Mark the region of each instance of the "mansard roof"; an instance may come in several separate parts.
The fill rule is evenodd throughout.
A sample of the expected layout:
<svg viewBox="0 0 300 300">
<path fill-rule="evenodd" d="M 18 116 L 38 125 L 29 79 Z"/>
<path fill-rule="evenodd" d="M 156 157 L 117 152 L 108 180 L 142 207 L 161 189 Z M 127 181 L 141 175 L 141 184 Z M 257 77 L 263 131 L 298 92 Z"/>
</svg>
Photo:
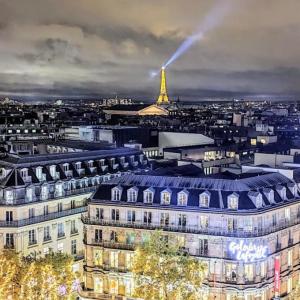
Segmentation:
<svg viewBox="0 0 300 300">
<path fill-rule="evenodd" d="M 122 186 L 124 192 L 121 197 L 119 205 L 127 205 L 127 195 L 126 191 L 130 188 L 134 186 L 138 188 L 138 195 L 136 204 L 129 205 L 143 205 L 143 192 L 150 188 L 154 189 L 153 207 L 160 206 L 160 192 L 167 190 L 172 191 L 171 196 L 170 208 L 180 209 L 205 210 L 209 209 L 222 210 L 228 208 L 228 195 L 236 194 L 239 200 L 238 211 L 265 209 L 272 206 L 296 200 L 294 195 L 286 188 L 286 197 L 284 200 L 277 191 L 275 187 L 279 184 L 285 186 L 292 181 L 283 175 L 278 173 L 268 173 L 263 175 L 231 180 L 227 179 L 218 179 L 203 177 L 202 178 L 170 177 L 142 175 L 127 175 L 102 183 L 90 201 L 95 202 L 110 203 L 111 196 L 111 188 L 118 186 Z M 188 202 L 185 208 L 178 207 L 177 202 L 177 193 L 183 191 L 188 191 Z M 254 193 L 261 193 L 265 206 L 261 208 L 257 208 L 249 196 L 249 192 Z M 199 196 L 205 192 L 210 195 L 209 208 L 205 208 L 199 207 Z M 274 203 L 270 203 L 262 191 L 267 188 L 274 191 Z"/>
<path fill-rule="evenodd" d="M 110 156 L 113 157 L 120 156 L 133 155 L 141 153 L 141 151 L 136 149 L 130 148 L 121 147 L 113 149 L 105 150 L 99 150 L 89 151 L 75 152 L 57 153 L 47 154 L 25 155 L 26 156 L 8 155 L 0 159 L 0 165 L 7 166 L 27 167 L 40 166 L 38 165 L 58 164 L 68 162 L 80 161 L 84 161 L 96 159 L 106 158 Z"/>
</svg>

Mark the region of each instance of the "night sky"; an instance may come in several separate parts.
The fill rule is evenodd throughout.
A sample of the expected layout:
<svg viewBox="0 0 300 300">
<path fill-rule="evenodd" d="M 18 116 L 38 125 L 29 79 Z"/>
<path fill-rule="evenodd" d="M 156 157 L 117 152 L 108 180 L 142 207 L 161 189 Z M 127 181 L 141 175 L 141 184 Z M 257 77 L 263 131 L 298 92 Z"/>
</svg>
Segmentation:
<svg viewBox="0 0 300 300">
<path fill-rule="evenodd" d="M 149 100 L 158 96 L 159 78 L 150 79 L 149 71 L 159 69 L 169 58 L 183 41 L 197 29 L 212 7 L 218 5 L 217 1 L 201 0 L 127 0 L 0 0 L 0 96 L 8 95 L 13 98 L 31 97 L 35 98 L 66 97 L 106 97 L 115 95 L 132 97 L 138 100 Z M 259 95 L 300 95 L 300 0 L 232 0 L 229 11 L 225 17 L 214 21 L 214 27 L 207 34 L 176 61 L 167 68 L 167 77 L 169 92 L 173 98 L 179 96 L 183 99 L 194 100 L 207 96 L 211 97 L 254 94 Z"/>
</svg>

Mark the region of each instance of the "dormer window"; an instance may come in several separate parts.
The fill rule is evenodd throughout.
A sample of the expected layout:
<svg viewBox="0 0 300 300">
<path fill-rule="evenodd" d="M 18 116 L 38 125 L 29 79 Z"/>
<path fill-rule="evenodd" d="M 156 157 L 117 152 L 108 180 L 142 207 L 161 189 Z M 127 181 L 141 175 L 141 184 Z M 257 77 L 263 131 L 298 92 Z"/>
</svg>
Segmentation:
<svg viewBox="0 0 300 300">
<path fill-rule="evenodd" d="M 93 167 L 94 162 L 95 161 L 91 160 L 89 161 L 88 162 L 88 167 L 91 168 Z"/>
<path fill-rule="evenodd" d="M 238 208 L 238 195 L 235 193 L 234 193 L 228 196 L 228 209 L 230 209 L 237 210 Z"/>
<path fill-rule="evenodd" d="M 47 200 L 48 198 L 48 186 L 45 184 L 46 185 L 42 185 L 41 190 L 41 196 L 40 194 L 41 200 Z"/>
<path fill-rule="evenodd" d="M 24 168 L 20 170 L 21 174 L 22 179 L 23 178 L 26 178 L 28 175 L 28 169 L 26 168 Z"/>
<path fill-rule="evenodd" d="M 187 206 L 188 195 L 188 191 L 184 190 L 180 192 L 177 195 L 177 204 L 180 206 Z"/>
<path fill-rule="evenodd" d="M 56 177 L 56 165 L 51 165 L 50 168 L 50 173 L 51 177 L 55 179 Z"/>
<path fill-rule="evenodd" d="M 206 191 L 202 193 L 201 193 L 199 197 L 199 201 L 200 207 L 209 207 L 210 196 L 210 192 Z"/>
<path fill-rule="evenodd" d="M 137 201 L 138 189 L 137 187 L 133 187 L 129 189 L 128 188 L 127 195 L 127 201 L 130 202 L 135 202 Z"/>
<path fill-rule="evenodd" d="M 265 188 L 263 191 L 264 194 L 268 200 L 271 204 L 274 203 L 274 192 L 273 190 L 269 188 Z"/>
<path fill-rule="evenodd" d="M 61 182 L 59 182 L 55 184 L 55 197 L 62 197 L 63 195 L 63 183 Z"/>
<path fill-rule="evenodd" d="M 283 200 L 287 199 L 286 198 L 286 189 L 285 187 L 281 185 L 277 185 L 276 188 L 277 191 L 282 199 Z"/>
<path fill-rule="evenodd" d="M 120 201 L 121 199 L 122 188 L 118 186 L 116 187 L 114 187 L 111 191 L 111 197 L 112 201 Z"/>
<path fill-rule="evenodd" d="M 42 166 L 41 168 L 40 166 L 36 168 L 36 176 L 40 181 L 42 178 Z"/>
<path fill-rule="evenodd" d="M 146 189 L 143 193 L 144 199 L 144 203 L 153 203 L 154 194 L 154 190 L 153 188 L 150 188 Z"/>
<path fill-rule="evenodd" d="M 171 201 L 171 191 L 168 189 L 161 192 L 161 204 L 165 205 L 169 205 Z"/>
<path fill-rule="evenodd" d="M 5 193 L 5 198 L 6 204 L 13 204 L 14 199 L 14 195 L 13 190 L 6 190 Z"/>
<path fill-rule="evenodd" d="M 30 202 L 33 201 L 33 189 L 32 187 L 28 187 L 27 189 L 26 187 L 26 200 Z"/>
<path fill-rule="evenodd" d="M 81 168 L 81 162 L 76 162 L 75 165 L 76 170 L 82 169 Z"/>
<path fill-rule="evenodd" d="M 64 172 L 70 171 L 69 170 L 69 165 L 70 164 L 67 163 L 63 164 L 63 168 Z"/>
<path fill-rule="evenodd" d="M 262 195 L 257 191 L 250 191 L 248 194 L 249 197 L 252 201 L 256 207 L 257 208 L 261 208 L 263 204 Z"/>
<path fill-rule="evenodd" d="M 295 183 L 288 183 L 288 185 L 287 185 L 289 189 L 295 198 L 297 195 L 297 187 Z"/>
</svg>

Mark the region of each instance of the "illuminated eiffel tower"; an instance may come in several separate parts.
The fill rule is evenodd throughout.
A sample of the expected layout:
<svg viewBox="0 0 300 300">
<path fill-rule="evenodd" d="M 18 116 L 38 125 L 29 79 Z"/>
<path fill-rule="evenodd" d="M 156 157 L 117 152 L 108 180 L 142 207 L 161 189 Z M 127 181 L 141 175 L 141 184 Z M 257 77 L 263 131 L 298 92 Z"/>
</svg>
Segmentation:
<svg viewBox="0 0 300 300">
<path fill-rule="evenodd" d="M 169 99 L 167 93 L 166 80 L 165 69 L 163 66 L 161 69 L 161 78 L 160 93 L 158 97 L 157 102 L 158 105 L 165 104 L 169 104 Z"/>
</svg>

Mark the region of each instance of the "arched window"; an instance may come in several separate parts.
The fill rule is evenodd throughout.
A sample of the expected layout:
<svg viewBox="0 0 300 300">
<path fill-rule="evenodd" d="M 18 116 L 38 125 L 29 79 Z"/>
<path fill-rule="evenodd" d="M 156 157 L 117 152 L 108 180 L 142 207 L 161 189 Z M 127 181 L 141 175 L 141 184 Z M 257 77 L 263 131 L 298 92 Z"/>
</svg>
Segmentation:
<svg viewBox="0 0 300 300">
<path fill-rule="evenodd" d="M 129 189 L 128 188 L 127 195 L 127 201 L 130 202 L 136 202 L 137 200 L 138 191 L 137 187 L 133 187 Z"/>
<path fill-rule="evenodd" d="M 237 210 L 238 208 L 238 195 L 235 193 L 234 193 L 228 196 L 228 208 L 230 209 Z"/>
<path fill-rule="evenodd" d="M 111 196 L 111 200 L 114 201 L 120 201 L 121 199 L 122 188 L 118 186 L 113 188 L 112 187 L 111 194 L 112 192 Z"/>
<path fill-rule="evenodd" d="M 144 203 L 153 203 L 154 194 L 154 190 L 153 188 L 150 188 L 146 189 L 143 193 Z"/>
<path fill-rule="evenodd" d="M 169 205 L 171 201 L 171 191 L 168 189 L 161 192 L 161 204 L 165 205 Z"/>
<path fill-rule="evenodd" d="M 184 191 L 186 190 L 179 192 L 177 195 L 177 204 L 180 206 L 187 206 L 188 195 L 188 191 Z"/>
<path fill-rule="evenodd" d="M 210 197 L 210 192 L 206 191 L 202 193 L 199 196 L 199 206 L 202 207 L 209 207 Z"/>
</svg>

